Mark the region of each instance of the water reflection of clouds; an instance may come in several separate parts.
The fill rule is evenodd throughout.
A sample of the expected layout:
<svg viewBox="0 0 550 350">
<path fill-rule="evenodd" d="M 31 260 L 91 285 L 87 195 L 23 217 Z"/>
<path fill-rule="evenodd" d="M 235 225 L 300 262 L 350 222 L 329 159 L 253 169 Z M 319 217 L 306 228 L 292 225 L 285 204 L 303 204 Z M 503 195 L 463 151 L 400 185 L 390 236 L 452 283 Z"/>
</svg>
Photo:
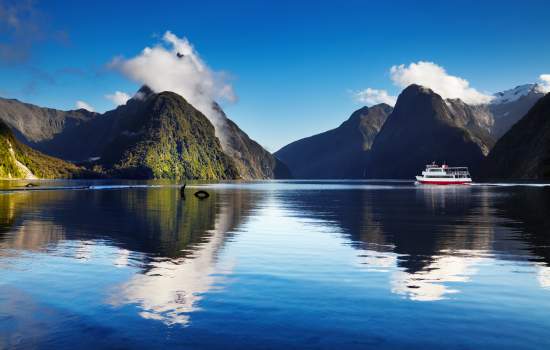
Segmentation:
<svg viewBox="0 0 550 350">
<path fill-rule="evenodd" d="M 476 265 L 480 262 L 481 258 L 475 257 L 449 256 L 438 256 L 433 257 L 434 261 L 421 270 L 414 273 L 408 273 L 404 271 L 398 271 L 393 273 L 391 277 L 391 292 L 402 295 L 412 300 L 423 301 L 433 301 L 445 299 L 447 295 L 452 294 L 459 293 L 460 289 L 456 283 L 465 283 L 470 282 L 472 276 L 477 273 Z M 452 283 L 454 287 L 449 286 L 448 283 Z"/>
<path fill-rule="evenodd" d="M 382 252 L 367 250 L 365 253 L 359 256 L 360 262 L 368 271 L 388 273 L 390 280 L 390 289 L 392 293 L 401 295 L 411 300 L 420 301 L 435 301 L 445 299 L 448 295 L 460 292 L 457 283 L 465 283 L 470 282 L 471 277 L 477 273 L 476 265 L 480 263 L 482 258 L 473 256 L 445 255 L 436 256 L 432 257 L 432 262 L 419 271 L 411 273 L 397 266 L 399 257 L 396 253 L 390 252 Z M 449 284 L 453 284 L 452 288 Z"/>
<path fill-rule="evenodd" d="M 388 252 L 381 252 L 370 250 L 365 250 L 365 252 L 359 256 L 360 260 L 360 264 L 364 265 L 368 271 L 372 271 L 387 272 L 396 267 L 397 263 L 397 254 Z"/>
<path fill-rule="evenodd" d="M 156 261 L 151 262 L 146 273 L 136 275 L 121 287 L 122 294 L 115 298 L 113 302 L 116 306 L 123 303 L 136 303 L 141 310 L 140 317 L 158 320 L 168 325 L 175 324 L 186 324 L 189 320 L 188 314 L 198 309 L 197 304 L 202 298 L 201 294 L 205 293 L 212 289 L 216 282 L 216 266 L 215 261 L 216 255 L 224 240 L 224 234 L 220 232 L 215 232 L 207 243 L 200 245 L 191 257 Z"/>
<path fill-rule="evenodd" d="M 472 277 L 479 273 L 479 268 L 484 265 L 494 265 L 495 261 L 487 251 L 454 252 L 450 255 L 440 255 L 431 257 L 432 261 L 421 270 L 411 273 L 397 266 L 399 258 L 397 254 L 390 252 L 381 252 L 368 250 L 359 256 L 361 265 L 371 272 L 382 272 L 387 273 L 390 279 L 390 288 L 392 293 L 401 295 L 408 299 L 416 301 L 435 301 L 447 299 L 452 295 L 461 292 L 461 285 L 472 282 Z M 550 290 L 550 267 L 542 263 L 528 265 L 534 268 L 538 285 L 542 288 Z"/>
<path fill-rule="evenodd" d="M 542 264 L 538 264 L 537 267 L 537 278 L 538 282 L 541 287 L 546 289 L 550 289 L 550 267 L 547 266 Z"/>
<path fill-rule="evenodd" d="M 123 284 L 115 296 L 111 300 L 111 304 L 115 305 L 130 304 L 137 304 L 140 310 L 139 315 L 146 319 L 158 320 L 167 325 L 179 324 L 184 325 L 190 322 L 190 313 L 199 310 L 198 302 L 202 299 L 202 295 L 214 289 L 224 274 L 229 273 L 231 266 L 224 265 L 223 268 L 217 265 L 217 258 L 226 238 L 226 234 L 231 228 L 234 223 L 234 208 L 224 206 L 216 217 L 214 230 L 209 231 L 209 237 L 204 241 L 186 248 L 191 254 L 184 257 L 168 259 L 164 258 L 153 259 L 147 266 L 146 272 L 135 275 L 127 282 Z M 123 265 L 128 256 L 128 252 L 122 252 L 115 261 L 115 265 Z"/>
<path fill-rule="evenodd" d="M 79 260 L 83 262 L 88 261 L 92 258 L 94 247 L 97 243 L 92 240 L 82 240 L 77 243 L 74 257 Z"/>
<path fill-rule="evenodd" d="M 113 263 L 115 265 L 114 266 L 122 268 L 122 267 L 126 267 L 129 265 L 130 251 L 126 249 L 119 249 L 118 254 Z"/>
</svg>

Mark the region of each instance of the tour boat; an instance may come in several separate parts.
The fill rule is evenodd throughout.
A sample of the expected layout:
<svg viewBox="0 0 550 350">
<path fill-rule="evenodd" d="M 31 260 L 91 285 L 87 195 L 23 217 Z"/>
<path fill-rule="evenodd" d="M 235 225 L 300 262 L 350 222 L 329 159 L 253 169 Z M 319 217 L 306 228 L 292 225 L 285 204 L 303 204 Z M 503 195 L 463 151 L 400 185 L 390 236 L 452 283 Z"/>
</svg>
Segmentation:
<svg viewBox="0 0 550 350">
<path fill-rule="evenodd" d="M 440 166 L 434 163 L 427 165 L 421 176 L 416 176 L 417 182 L 421 184 L 444 185 L 457 185 L 470 184 L 472 181 L 469 171 L 467 167 L 449 167 L 444 164 Z"/>
</svg>

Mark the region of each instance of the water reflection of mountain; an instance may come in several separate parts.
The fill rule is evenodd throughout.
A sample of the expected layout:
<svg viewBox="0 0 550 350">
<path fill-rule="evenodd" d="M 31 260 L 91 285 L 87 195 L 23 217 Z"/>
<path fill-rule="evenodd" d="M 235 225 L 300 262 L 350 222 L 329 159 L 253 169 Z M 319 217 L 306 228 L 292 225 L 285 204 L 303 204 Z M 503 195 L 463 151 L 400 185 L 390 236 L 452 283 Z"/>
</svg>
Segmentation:
<svg viewBox="0 0 550 350">
<path fill-rule="evenodd" d="M 192 197 L 185 201 L 181 200 L 176 189 L 149 189 L 94 191 L 47 191 L 41 192 L 4 194 L 0 197 L 0 244 L 14 247 L 15 242 L 29 241 L 19 248 L 39 250 L 49 244 L 54 244 L 60 240 L 105 240 L 121 248 L 161 257 L 183 257 L 189 250 L 189 245 L 197 244 L 209 240 L 209 232 L 219 225 L 220 213 L 225 206 L 233 207 L 232 215 L 224 215 L 226 221 L 223 225 L 226 231 L 238 225 L 246 211 L 252 204 L 252 197 L 242 198 L 240 191 L 227 199 L 221 199 L 215 191 L 208 200 L 200 201 Z M 33 232 L 41 232 L 41 237 L 34 240 L 30 237 Z"/>
<path fill-rule="evenodd" d="M 141 317 L 159 320 L 167 324 L 184 324 L 188 322 L 190 312 L 195 310 L 202 294 L 212 289 L 218 276 L 217 258 L 226 240 L 246 218 L 255 205 L 258 194 L 239 190 L 228 193 L 213 190 L 207 200 L 199 200 L 191 196 L 182 201 L 176 188 L 127 190 L 37 192 L 0 195 L 0 248 L 7 248 L 0 251 L 39 251 L 45 249 L 55 250 L 56 245 L 70 246 L 73 250 L 70 257 L 82 260 L 94 259 L 94 246 L 99 245 L 115 246 L 116 257 L 107 262 L 118 267 L 127 266 L 131 254 L 139 253 L 139 265 L 143 267 L 127 282 L 119 286 L 110 301 L 111 305 L 135 304 Z"/>
<path fill-rule="evenodd" d="M 491 225 L 479 220 L 477 226 L 470 225 L 475 219 L 472 213 L 475 205 L 470 198 L 472 193 L 464 193 L 470 189 L 457 189 L 453 192 L 439 192 L 435 189 L 421 190 L 411 188 L 399 190 L 342 190 L 322 191 L 308 194 L 292 193 L 286 194 L 289 205 L 300 215 L 307 215 L 313 218 L 329 221 L 344 231 L 351 243 L 359 248 L 366 248 L 384 252 L 391 251 L 399 255 L 399 266 L 410 272 L 418 271 L 429 264 L 441 249 L 487 249 L 488 236 L 491 232 Z M 472 229 L 477 231 L 470 235 Z"/>
<path fill-rule="evenodd" d="M 141 274 L 137 274 L 119 288 L 119 293 L 113 296 L 111 302 L 114 306 L 128 303 L 135 304 L 141 309 L 140 314 L 143 318 L 158 320 L 168 325 L 175 324 L 183 325 L 189 323 L 190 313 L 196 310 L 203 294 L 213 289 L 221 274 L 228 272 L 216 264 L 218 256 L 227 237 L 227 233 L 234 229 L 246 215 L 246 211 L 252 203 L 248 194 L 243 195 L 248 198 L 244 200 L 242 191 L 232 192 L 229 202 L 221 206 L 215 217 L 214 225 L 208 232 L 208 238 L 194 241 L 192 248 L 185 256 L 168 259 L 154 259 L 149 262 L 147 270 Z"/>
<path fill-rule="evenodd" d="M 550 266 L 550 187 L 517 187 L 509 196 L 508 200 L 498 202 L 496 206 L 496 215 L 508 219 L 504 224 L 507 227 L 513 229 L 519 239 L 527 242 L 527 249 L 532 252 L 531 260 L 541 261 Z"/>
<path fill-rule="evenodd" d="M 392 274 L 392 291 L 416 300 L 437 300 L 457 291 L 457 283 L 468 282 L 479 264 L 487 257 L 503 259 L 526 260 L 539 260 L 550 255 L 540 245 L 548 247 L 548 207 L 532 210 L 528 208 L 549 199 L 540 191 L 538 197 L 527 195 L 522 199 L 517 197 L 517 189 L 511 188 L 504 190 L 482 187 L 411 187 L 397 189 L 350 189 L 286 193 L 280 196 L 286 206 L 290 206 L 297 215 L 329 222 L 345 234 L 351 244 L 361 250 L 362 263 L 374 268 L 385 269 L 394 265 L 398 272 Z M 530 230 L 528 221 L 534 226 Z"/>
</svg>

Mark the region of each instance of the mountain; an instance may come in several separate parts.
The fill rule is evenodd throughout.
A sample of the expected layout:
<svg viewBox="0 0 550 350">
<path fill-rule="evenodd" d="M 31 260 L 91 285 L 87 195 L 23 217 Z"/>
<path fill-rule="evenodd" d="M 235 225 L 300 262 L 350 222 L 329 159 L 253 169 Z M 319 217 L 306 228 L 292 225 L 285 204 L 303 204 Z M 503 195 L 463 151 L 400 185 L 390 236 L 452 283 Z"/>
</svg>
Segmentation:
<svg viewBox="0 0 550 350">
<path fill-rule="evenodd" d="M 221 138 L 222 147 L 235 163 L 241 177 L 245 179 L 286 179 L 292 177 L 288 167 L 275 156 L 266 150 L 259 144 L 253 140 L 232 121 L 225 114 L 219 105 L 215 104 L 214 109 L 219 112 L 220 119 L 219 132 L 223 135 Z"/>
<path fill-rule="evenodd" d="M 98 117 L 99 114 L 82 109 L 69 111 L 64 111 L 48 108 L 44 108 L 21 102 L 15 99 L 8 99 L 0 98 L 0 120 L 4 121 L 14 132 L 16 137 L 24 143 L 47 154 L 70 160 L 80 160 L 78 156 L 89 152 L 87 140 L 91 131 L 81 127 Z"/>
<path fill-rule="evenodd" d="M 522 119 L 513 126 L 496 144 L 483 164 L 482 173 L 485 177 L 491 178 L 522 179 L 546 179 L 550 178 L 550 94 L 547 94 L 537 102 Z"/>
<path fill-rule="evenodd" d="M 98 151 L 98 163 L 114 176 L 133 178 L 203 179 L 208 180 L 237 178 L 239 175 L 233 160 L 225 154 L 218 139 L 215 135 L 214 127 L 204 115 L 188 103 L 183 97 L 171 92 L 163 92 L 129 100 L 127 104 L 105 114 L 101 118 L 109 122 L 110 126 L 102 137 L 106 142 Z"/>
<path fill-rule="evenodd" d="M 394 110 L 387 119 L 374 141 L 367 162 L 367 176 L 371 178 L 412 178 L 422 170 L 425 165 L 433 161 L 446 162 L 451 165 L 458 166 L 469 166 L 474 173 L 494 142 L 487 132 L 480 128 L 480 122 L 475 119 L 469 106 L 463 103 L 444 100 L 441 96 L 427 88 L 413 84 L 404 89 L 398 98 Z"/>
<path fill-rule="evenodd" d="M 540 84 L 524 84 L 516 87 L 512 89 L 494 94 L 495 99 L 486 107 L 493 117 L 494 123 L 491 129 L 492 134 L 494 135 L 495 139 L 499 139 L 503 135 L 531 109 L 538 100 L 544 96 L 545 90 Z"/>
<path fill-rule="evenodd" d="M 337 178 L 364 178 L 367 155 L 376 136 L 392 110 L 391 106 L 384 104 L 380 104 L 370 107 L 364 107 L 354 112 L 350 117 L 337 128 L 293 142 L 277 151 L 274 155 L 289 166 L 293 176 L 297 178 L 322 178 L 326 179 Z"/>
<path fill-rule="evenodd" d="M 495 142 L 494 136 L 492 134 L 492 127 L 494 124 L 494 120 L 492 114 L 486 109 L 484 105 L 469 105 L 459 99 L 444 99 L 447 109 L 448 117 L 453 120 L 455 125 L 468 131 L 473 140 L 481 149 L 484 155 L 487 155 Z"/>
<path fill-rule="evenodd" d="M 493 94 L 494 98 L 489 104 L 473 105 L 468 105 L 459 99 L 447 99 L 446 101 L 448 106 L 458 122 L 462 119 L 462 126 L 466 127 L 475 134 L 489 134 L 492 139 L 497 140 L 509 130 L 516 122 L 520 120 L 539 99 L 544 96 L 544 87 L 539 84 L 524 84 L 511 89 Z"/>
<path fill-rule="evenodd" d="M 221 155 L 219 151 L 220 141 L 209 132 L 214 128 L 208 119 L 179 95 L 154 92 L 144 85 L 127 104 L 102 114 L 80 110 L 67 112 L 39 107 L 14 100 L 0 99 L 0 120 L 4 120 L 12 129 L 18 139 L 30 146 L 50 155 L 76 162 L 85 162 L 93 160 L 109 174 L 119 176 L 186 178 L 243 178 L 247 179 L 288 178 L 290 174 L 287 167 L 252 139 L 224 114 L 219 106 L 215 106 L 221 117 Z M 162 156 L 159 147 L 167 147 Z M 156 100 L 162 94 L 162 103 Z"/>
<path fill-rule="evenodd" d="M 10 129 L 4 122 L 0 121 L 0 179 L 19 179 L 54 178 L 66 178 L 83 176 L 84 170 L 72 164 L 56 158 L 45 155 L 33 149 L 17 140 Z"/>
</svg>

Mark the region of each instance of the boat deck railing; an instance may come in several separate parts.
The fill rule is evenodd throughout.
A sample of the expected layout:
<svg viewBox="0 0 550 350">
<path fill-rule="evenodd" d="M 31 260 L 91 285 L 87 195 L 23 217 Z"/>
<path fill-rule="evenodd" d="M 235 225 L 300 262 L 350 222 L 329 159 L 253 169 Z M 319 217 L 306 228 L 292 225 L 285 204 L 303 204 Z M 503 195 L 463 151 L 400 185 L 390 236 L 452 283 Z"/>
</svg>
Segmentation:
<svg viewBox="0 0 550 350">
<path fill-rule="evenodd" d="M 468 168 L 464 167 L 450 167 L 443 169 L 448 173 L 469 173 L 469 172 Z"/>
<path fill-rule="evenodd" d="M 431 164 L 433 165 L 428 165 L 427 164 L 426 169 L 430 175 L 436 174 L 440 172 L 434 172 L 428 171 L 431 169 L 439 169 L 447 175 L 451 175 L 461 177 L 470 177 L 469 169 L 466 167 L 452 167 L 435 165 Z"/>
</svg>

